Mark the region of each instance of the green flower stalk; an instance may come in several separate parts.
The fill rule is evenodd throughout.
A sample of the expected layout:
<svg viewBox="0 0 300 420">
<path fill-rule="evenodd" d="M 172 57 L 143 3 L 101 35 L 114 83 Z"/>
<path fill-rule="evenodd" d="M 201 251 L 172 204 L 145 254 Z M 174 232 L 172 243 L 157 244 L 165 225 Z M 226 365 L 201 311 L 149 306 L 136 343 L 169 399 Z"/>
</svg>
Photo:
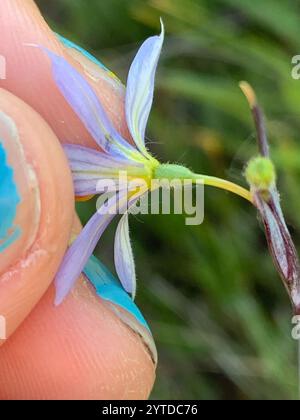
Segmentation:
<svg viewBox="0 0 300 420">
<path fill-rule="evenodd" d="M 171 181 L 174 179 L 182 180 L 187 179 L 193 181 L 193 182 L 202 181 L 204 185 L 208 186 L 212 186 L 221 189 L 226 190 L 240 196 L 248 201 L 252 202 L 251 193 L 244 188 L 234 183 L 224 179 L 207 175 L 200 174 L 196 174 L 189 169 L 183 166 L 175 164 L 160 164 L 156 169 L 153 175 L 154 179 L 167 179 Z"/>
</svg>

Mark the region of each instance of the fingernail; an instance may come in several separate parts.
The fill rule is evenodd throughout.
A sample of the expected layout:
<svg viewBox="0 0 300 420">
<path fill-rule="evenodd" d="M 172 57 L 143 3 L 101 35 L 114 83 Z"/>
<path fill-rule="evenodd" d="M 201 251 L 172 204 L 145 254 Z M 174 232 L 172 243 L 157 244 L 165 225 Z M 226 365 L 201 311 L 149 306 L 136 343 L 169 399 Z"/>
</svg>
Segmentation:
<svg viewBox="0 0 300 420">
<path fill-rule="evenodd" d="M 105 301 L 113 312 L 130 328 L 141 337 L 155 365 L 157 365 L 157 351 L 153 337 L 149 327 L 145 319 L 136 305 L 122 287 L 120 283 L 100 261 L 96 257 L 92 256 L 89 260 L 84 270 L 84 273 L 95 289 L 97 295 Z"/>
<path fill-rule="evenodd" d="M 18 258 L 22 257 L 33 242 L 36 236 L 38 230 L 40 214 L 40 199 L 37 178 L 33 168 L 27 161 L 25 153 L 21 143 L 17 127 L 13 120 L 6 114 L 0 111 L 0 274 Z"/>
<path fill-rule="evenodd" d="M 123 86 L 117 76 L 112 72 L 100 61 L 87 51 L 73 42 L 58 34 L 56 35 L 65 48 L 68 53 L 74 59 L 81 64 L 89 77 L 96 81 L 100 79 L 105 79 L 110 82 L 114 84 L 115 87 L 118 86 L 123 89 Z"/>
<path fill-rule="evenodd" d="M 124 105 L 125 87 L 115 74 L 109 70 L 97 59 L 88 52 L 76 44 L 57 34 L 56 34 L 64 50 L 65 58 L 68 59 L 68 56 L 74 61 L 80 65 L 81 69 L 90 80 L 105 109 L 109 114 L 111 119 L 118 131 L 126 138 L 130 138 L 130 134 L 128 130 L 127 124 L 124 123 L 125 119 Z"/>
</svg>

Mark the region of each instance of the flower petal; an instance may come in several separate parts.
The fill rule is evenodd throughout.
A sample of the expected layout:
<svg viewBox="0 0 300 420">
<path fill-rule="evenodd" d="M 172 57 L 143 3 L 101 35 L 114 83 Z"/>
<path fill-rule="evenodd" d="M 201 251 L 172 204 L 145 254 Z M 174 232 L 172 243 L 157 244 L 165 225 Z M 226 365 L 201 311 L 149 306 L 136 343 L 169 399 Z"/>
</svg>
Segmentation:
<svg viewBox="0 0 300 420">
<path fill-rule="evenodd" d="M 114 248 L 114 254 L 115 266 L 117 273 L 122 285 L 127 292 L 131 294 L 133 299 L 134 299 L 136 292 L 136 278 L 134 258 L 130 241 L 129 233 L 128 212 L 122 216 L 119 222 L 116 233 L 115 237 Z"/>
<path fill-rule="evenodd" d="M 53 72 L 55 80 L 61 92 L 67 101 L 84 124 L 97 143 L 105 152 L 110 153 L 116 156 L 122 156 L 127 157 L 130 152 L 136 151 L 129 143 L 125 141 L 115 129 L 110 122 L 97 96 L 89 84 L 79 72 L 74 68 L 63 58 L 44 48 L 43 48 L 51 59 Z"/>
<path fill-rule="evenodd" d="M 143 178 L 135 177 L 125 177 L 121 176 L 118 172 L 113 172 L 107 169 L 107 171 L 103 170 L 99 171 L 94 171 L 86 170 L 73 171 L 73 182 L 75 194 L 77 197 L 89 195 L 101 194 L 105 192 L 112 192 L 123 191 L 127 189 L 132 190 L 139 187 L 141 188 L 147 184 Z"/>
<path fill-rule="evenodd" d="M 131 196 L 128 202 L 128 208 L 120 220 L 116 231 L 114 247 L 114 253 L 115 267 L 121 283 L 126 291 L 131 294 L 133 299 L 135 298 L 136 290 L 136 279 L 134 259 L 130 242 L 129 231 L 128 214 L 132 209 L 136 202 L 148 193 L 148 188 L 141 184 L 138 191 Z"/>
<path fill-rule="evenodd" d="M 122 182 L 117 179 L 113 179 L 106 177 L 101 178 L 99 177 L 95 178 L 91 178 L 83 173 L 79 175 L 73 180 L 75 195 L 77 197 L 82 197 L 90 195 L 98 195 L 103 193 L 123 191 L 128 189 L 129 185 L 126 181 Z M 136 182 L 135 185 L 138 186 L 138 182 Z"/>
<path fill-rule="evenodd" d="M 95 249 L 96 245 L 106 228 L 114 217 L 116 212 L 114 211 L 121 199 L 120 195 L 115 195 L 107 201 L 105 208 L 103 206 L 95 213 L 85 226 L 75 241 L 67 251 L 55 279 L 56 293 L 55 304 L 58 305 L 61 303 L 71 290 L 82 271 L 89 258 Z M 122 198 L 124 202 L 125 195 Z"/>
<path fill-rule="evenodd" d="M 104 153 L 86 147 L 68 144 L 64 146 L 64 150 L 68 158 L 70 167 L 72 171 L 75 193 L 76 196 L 82 196 L 99 193 L 106 191 L 115 191 L 122 190 L 127 187 L 127 180 L 137 177 L 139 177 L 139 172 L 143 173 L 143 164 L 132 161 L 125 161 L 122 159 L 114 158 Z"/>
<path fill-rule="evenodd" d="M 81 180 L 77 180 L 73 181 L 74 188 L 74 192 L 76 197 L 84 197 L 92 195 L 96 195 L 98 191 L 98 185 L 99 179 L 79 179 Z"/>
<path fill-rule="evenodd" d="M 128 161 L 124 160 L 123 158 L 119 158 L 115 156 L 111 156 L 107 154 L 97 150 L 82 146 L 70 144 L 64 144 L 63 147 L 65 153 L 67 157 L 70 162 L 82 162 L 89 163 L 98 167 L 104 167 L 126 169 L 128 166 Z M 143 167 L 143 164 L 135 161 L 130 161 L 130 166 Z"/>
<path fill-rule="evenodd" d="M 83 172 L 73 172 L 73 180 L 75 195 L 79 197 L 90 195 L 101 194 L 105 192 L 114 192 L 128 190 L 133 190 L 137 188 L 144 188 L 147 184 L 143 178 L 134 177 L 130 178 L 123 178 L 114 173 L 110 174 L 100 173 L 94 174 L 87 171 L 86 172 L 82 171 Z"/>
<path fill-rule="evenodd" d="M 153 100 L 155 74 L 164 38 L 164 29 L 162 21 L 161 24 L 161 32 L 160 36 L 154 36 L 147 39 L 140 48 L 131 65 L 127 81 L 126 96 L 126 103 L 125 107 L 127 123 L 131 134 L 138 148 L 144 155 L 148 155 L 145 145 L 145 131 Z"/>
</svg>

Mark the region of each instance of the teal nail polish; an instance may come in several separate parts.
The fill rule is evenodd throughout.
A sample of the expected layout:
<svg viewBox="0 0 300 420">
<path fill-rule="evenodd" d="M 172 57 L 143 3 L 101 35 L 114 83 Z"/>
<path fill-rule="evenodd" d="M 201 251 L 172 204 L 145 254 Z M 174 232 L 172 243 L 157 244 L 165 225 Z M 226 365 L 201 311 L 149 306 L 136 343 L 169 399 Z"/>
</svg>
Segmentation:
<svg viewBox="0 0 300 420">
<path fill-rule="evenodd" d="M 94 256 L 92 256 L 85 267 L 84 273 L 96 289 L 96 293 L 102 298 L 114 304 L 119 306 L 127 311 L 144 327 L 150 332 L 149 326 L 148 325 L 138 308 L 123 288 L 120 283 L 98 259 Z"/>
<path fill-rule="evenodd" d="M 13 169 L 8 165 L 7 160 L 6 152 L 0 139 L 0 252 L 2 252 L 14 242 L 20 235 L 21 231 L 18 226 L 14 226 L 14 221 L 16 217 L 17 209 L 20 199 L 17 187 L 15 183 Z"/>
<path fill-rule="evenodd" d="M 83 55 L 89 59 L 97 65 L 98 65 L 103 69 L 107 71 L 109 71 L 109 69 L 107 69 L 107 67 L 91 54 L 87 51 L 81 47 L 71 41 L 60 35 L 56 33 L 56 35 L 58 38 L 63 44 L 64 45 L 69 48 L 72 48 L 83 54 Z"/>
</svg>

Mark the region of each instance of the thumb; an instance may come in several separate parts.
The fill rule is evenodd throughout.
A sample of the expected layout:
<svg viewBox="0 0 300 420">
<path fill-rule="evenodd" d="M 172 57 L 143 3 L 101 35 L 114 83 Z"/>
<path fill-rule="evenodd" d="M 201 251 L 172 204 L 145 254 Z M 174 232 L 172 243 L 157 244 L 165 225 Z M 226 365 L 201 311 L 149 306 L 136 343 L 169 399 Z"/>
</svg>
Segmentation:
<svg viewBox="0 0 300 420">
<path fill-rule="evenodd" d="M 0 90 L 0 176 L 4 174 L 0 186 L 0 218 L 5 208 L 15 217 L 0 219 L 0 234 L 5 233 L 0 239 L 0 315 L 6 319 L 8 338 L 26 316 L 24 322 L 0 350 L 0 399 L 109 399 L 122 398 L 126 399 L 147 398 L 154 383 L 156 354 L 149 332 L 134 317 L 135 312 L 126 311 L 120 304 L 115 289 L 111 289 L 109 299 L 102 299 L 82 276 L 73 292 L 58 308 L 53 305 L 53 287 L 48 288 L 57 269 L 68 242 L 73 221 L 73 194 L 69 170 L 59 143 L 50 129 L 37 113 L 20 100 L 7 91 Z M 106 280 L 106 296 L 110 286 Z"/>
<path fill-rule="evenodd" d="M 0 172 L 1 176 L 0 195 L 0 314 L 6 321 L 6 337 L 10 336 L 39 300 L 51 283 L 67 245 L 73 220 L 73 194 L 71 178 L 67 163 L 57 138 L 40 116 L 27 105 L 7 91 L 0 89 Z"/>
<path fill-rule="evenodd" d="M 0 86 L 13 93 L 32 107 L 45 119 L 62 142 L 75 143 L 95 147 L 95 143 L 77 116 L 62 96 L 54 81 L 48 57 L 37 48 L 32 48 L 27 44 L 37 44 L 47 48 L 57 54 L 65 57 L 89 82 L 99 97 L 110 118 L 117 130 L 127 138 L 129 137 L 124 114 L 124 86 L 108 71 L 97 65 L 77 51 L 62 44 L 44 20 L 35 4 L 32 0 L 1 0 L 0 13 L 0 25 L 1 29 L 0 46 L 0 53 L 6 61 L 6 78 L 2 81 L 0 75 Z"/>
<path fill-rule="evenodd" d="M 89 286 L 82 277 L 73 292 L 59 308 L 53 308 L 53 291 L 51 287 L 15 334 L 0 351 L 0 369 L 2 373 L 0 383 L 0 397 L 5 398 L 107 398 L 147 398 L 152 387 L 155 375 L 155 366 L 141 337 L 142 333 L 129 313 L 124 314 L 117 305 L 107 307 L 103 301 L 90 292 Z M 4 273 L 0 278 L 0 311 L 7 319 L 8 335 L 10 335 L 39 299 L 54 276 L 68 242 L 73 216 L 73 199 L 70 195 L 70 176 L 56 138 L 46 125 L 30 108 L 7 92 L 0 92 L 0 96 L 6 95 L 0 103 L 0 109 L 12 118 L 17 128 L 28 164 L 35 170 L 38 183 L 39 201 L 35 201 L 36 209 L 41 202 L 37 234 L 33 233 L 24 253 L 21 246 L 12 253 L 12 265 L 4 264 Z M 124 116 L 124 87 L 106 71 L 99 68 L 82 55 L 75 55 L 61 44 L 46 24 L 32 0 L 1 0 L 0 13 L 0 54 L 5 57 L 7 78 L 0 81 L 0 86 L 16 95 L 38 112 L 49 124 L 61 141 L 96 146 L 87 131 L 62 96 L 54 82 L 48 58 L 37 49 L 24 45 L 30 43 L 42 45 L 63 56 L 86 77 L 97 93 L 116 128 L 127 138 L 128 132 Z M 23 229 L 33 223 L 33 219 L 24 217 Z M 10 166 L 17 174 L 19 164 L 10 161 Z"/>
</svg>

